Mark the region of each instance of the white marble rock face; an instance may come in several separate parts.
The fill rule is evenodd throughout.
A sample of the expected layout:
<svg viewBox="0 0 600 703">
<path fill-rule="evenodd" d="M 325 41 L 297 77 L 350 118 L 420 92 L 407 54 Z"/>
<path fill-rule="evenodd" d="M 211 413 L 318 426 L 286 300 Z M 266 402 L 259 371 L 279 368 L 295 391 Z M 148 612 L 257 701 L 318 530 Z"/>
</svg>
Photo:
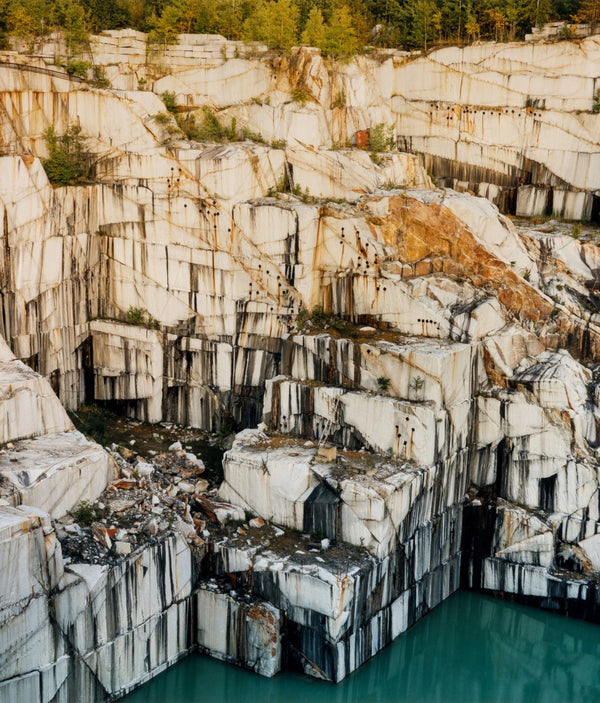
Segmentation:
<svg viewBox="0 0 600 703">
<path fill-rule="evenodd" d="M 599 384 L 587 362 L 597 356 L 600 319 L 586 286 L 600 262 L 600 249 L 565 235 L 515 224 L 496 209 L 514 187 L 517 216 L 545 215 L 551 200 L 553 216 L 589 220 L 600 175 L 596 114 L 591 111 L 600 51 L 600 38 L 536 45 L 488 44 L 440 49 L 421 56 L 357 57 L 330 74 L 318 50 L 293 50 L 288 63 L 275 66 L 263 47 L 202 35 L 184 35 L 159 58 L 147 52 L 147 36 L 126 29 L 91 38 L 94 65 L 105 66 L 113 89 L 101 90 L 44 72 L 0 64 L 0 137 L 10 153 L 0 156 L 0 264 L 4 300 L 0 342 L 0 700 L 39 703 L 98 702 L 122 696 L 196 648 L 266 676 L 276 675 L 290 651 L 309 675 L 339 682 L 464 584 L 526 597 L 556 608 L 600 601 L 596 580 L 600 567 Z M 177 422 L 216 432 L 229 413 L 243 429 L 225 456 L 217 521 L 242 523 L 255 515 L 295 546 L 281 548 L 222 535 L 213 544 L 215 577 L 248 586 L 251 598 L 198 579 L 194 553 L 179 532 L 124 552 L 111 564 L 66 563 L 52 523 L 84 500 L 96 500 L 114 474 L 109 454 L 75 430 L 66 412 L 91 399 L 117 405 L 139 420 Z M 93 184 L 53 189 L 42 167 L 48 125 L 62 132 L 76 117 L 94 157 Z M 253 139 L 223 144 L 189 143 L 158 97 L 165 91 L 198 118 L 207 104 Z M 355 132 L 383 124 L 404 150 L 376 155 L 347 147 Z M 52 35 L 41 47 L 32 67 L 54 64 L 64 50 L 63 38 Z M 536 182 L 519 186 L 524 162 L 535 164 Z M 488 538 L 479 554 L 471 542 L 475 527 Z M 318 305 L 331 315 L 333 329 L 321 330 Z M 310 95 L 305 105 L 291 99 L 298 84 Z M 450 173 L 441 189 L 427 173 Z"/>
</svg>

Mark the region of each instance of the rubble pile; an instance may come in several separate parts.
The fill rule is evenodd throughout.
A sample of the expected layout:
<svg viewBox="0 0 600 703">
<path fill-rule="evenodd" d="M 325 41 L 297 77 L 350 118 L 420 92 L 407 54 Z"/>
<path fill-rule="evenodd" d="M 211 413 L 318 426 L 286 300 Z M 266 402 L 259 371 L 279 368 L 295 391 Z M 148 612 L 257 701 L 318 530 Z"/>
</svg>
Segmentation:
<svg viewBox="0 0 600 703">
<path fill-rule="evenodd" d="M 169 451 L 146 459 L 137 455 L 127 448 L 114 445 L 111 454 L 118 468 L 119 477 L 110 483 L 97 501 L 79 504 L 72 514 L 64 517 L 56 522 L 57 535 L 61 541 L 64 556 L 70 561 L 99 564 L 115 564 L 119 557 L 128 555 L 140 545 L 154 542 L 178 530 L 190 545 L 201 549 L 210 533 L 206 525 L 215 527 L 232 518 L 241 519 L 244 515 L 237 509 L 215 499 L 217 487 L 210 488 L 208 481 L 202 477 L 205 470 L 204 463 L 192 453 L 184 450 L 180 441 L 172 444 Z"/>
</svg>

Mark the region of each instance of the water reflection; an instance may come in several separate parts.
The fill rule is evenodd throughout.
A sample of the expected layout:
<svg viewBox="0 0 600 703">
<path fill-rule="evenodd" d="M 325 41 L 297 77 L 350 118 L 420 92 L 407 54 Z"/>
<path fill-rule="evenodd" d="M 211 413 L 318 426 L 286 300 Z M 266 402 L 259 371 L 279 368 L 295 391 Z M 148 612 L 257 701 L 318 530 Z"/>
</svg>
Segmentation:
<svg viewBox="0 0 600 703">
<path fill-rule="evenodd" d="M 125 699 L 129 703 L 230 703 L 247 700 L 268 700 L 277 703 L 428 703 L 536 703 L 599 702 L 600 698 L 600 629 L 596 626 L 461 591 L 440 606 L 419 624 L 338 686 L 288 674 L 268 680 L 201 656 L 190 657 Z"/>
</svg>

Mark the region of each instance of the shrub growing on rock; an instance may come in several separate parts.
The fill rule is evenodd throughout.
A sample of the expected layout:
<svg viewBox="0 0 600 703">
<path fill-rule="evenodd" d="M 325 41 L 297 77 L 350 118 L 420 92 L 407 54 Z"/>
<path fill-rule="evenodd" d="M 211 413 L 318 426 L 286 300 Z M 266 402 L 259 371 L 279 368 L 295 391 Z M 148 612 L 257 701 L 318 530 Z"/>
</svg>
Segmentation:
<svg viewBox="0 0 600 703">
<path fill-rule="evenodd" d="M 89 178 L 90 155 L 86 148 L 86 139 L 81 133 L 81 127 L 72 124 L 63 135 L 58 135 L 53 126 L 49 127 L 44 134 L 48 152 L 48 158 L 43 161 L 43 165 L 49 180 L 55 186 L 77 185 L 86 182 Z"/>
</svg>

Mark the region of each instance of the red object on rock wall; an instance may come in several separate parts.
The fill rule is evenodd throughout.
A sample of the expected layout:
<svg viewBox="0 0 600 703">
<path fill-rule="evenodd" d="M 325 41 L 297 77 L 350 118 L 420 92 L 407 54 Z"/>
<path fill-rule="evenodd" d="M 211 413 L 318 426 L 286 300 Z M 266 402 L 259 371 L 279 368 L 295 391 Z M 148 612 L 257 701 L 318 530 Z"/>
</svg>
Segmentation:
<svg viewBox="0 0 600 703">
<path fill-rule="evenodd" d="M 369 130 L 361 130 L 355 132 L 355 139 L 357 148 L 364 149 L 369 149 L 369 138 L 370 134 Z"/>
</svg>

